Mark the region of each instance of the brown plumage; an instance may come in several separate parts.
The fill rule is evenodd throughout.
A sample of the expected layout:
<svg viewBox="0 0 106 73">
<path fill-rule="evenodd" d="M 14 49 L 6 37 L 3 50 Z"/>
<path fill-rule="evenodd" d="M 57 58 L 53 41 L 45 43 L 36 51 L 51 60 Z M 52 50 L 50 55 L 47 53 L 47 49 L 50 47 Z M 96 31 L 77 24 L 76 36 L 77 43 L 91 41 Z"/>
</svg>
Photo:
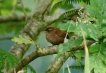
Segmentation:
<svg viewBox="0 0 106 73">
<path fill-rule="evenodd" d="M 64 42 L 64 39 L 66 35 L 66 33 L 62 31 L 58 28 L 54 27 L 49 27 L 45 30 L 46 36 L 47 41 L 54 45 L 59 45 L 59 44 Z"/>
</svg>

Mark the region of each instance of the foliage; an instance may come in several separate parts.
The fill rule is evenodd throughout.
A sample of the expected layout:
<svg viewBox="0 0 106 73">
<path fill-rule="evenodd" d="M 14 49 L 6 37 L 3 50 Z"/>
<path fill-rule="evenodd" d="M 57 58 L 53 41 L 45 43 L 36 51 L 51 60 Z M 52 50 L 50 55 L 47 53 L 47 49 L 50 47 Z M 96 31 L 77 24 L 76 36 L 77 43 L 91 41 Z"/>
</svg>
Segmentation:
<svg viewBox="0 0 106 73">
<path fill-rule="evenodd" d="M 77 65 L 73 65 L 68 68 L 77 69 L 82 69 L 83 70 L 84 69 L 84 65 L 79 66 Z M 64 69 L 67 70 L 67 68 Z"/>
<path fill-rule="evenodd" d="M 13 67 L 19 60 L 19 59 L 10 53 L 0 48 L 0 62 L 1 66 L 0 64 L 0 69 L 1 71 L 4 67 L 5 62 L 7 62 L 7 63 L 6 67 L 7 65 L 7 70 Z"/>
<path fill-rule="evenodd" d="M 0 73 L 4 73 L 1 71 L 4 67 L 4 63 L 5 55 L 4 56 L 1 52 L 0 55 Z"/>
<path fill-rule="evenodd" d="M 70 4 L 71 3 L 78 3 L 82 1 L 80 0 L 62 0 L 64 4 L 66 2 Z M 84 2 L 88 4 L 90 3 L 90 0 L 81 0 Z"/>
<path fill-rule="evenodd" d="M 32 38 L 27 39 L 23 38 L 20 34 L 19 37 L 20 38 L 15 37 L 11 40 L 19 44 L 25 43 L 23 44 L 33 44 L 34 46 L 35 42 L 32 40 L 30 39 Z"/>
<path fill-rule="evenodd" d="M 63 1 L 59 1 L 54 4 L 53 5 L 51 12 L 52 15 L 56 10 L 60 9 L 60 8 L 64 10 L 70 9 L 74 6 L 71 4 L 67 4 L 67 2 L 64 3 Z"/>
<path fill-rule="evenodd" d="M 90 65 L 91 63 L 90 67 L 91 65 L 90 69 L 94 71 L 94 73 L 105 73 L 106 71 L 106 66 L 105 61 L 106 63 L 105 58 L 105 49 L 106 45 L 105 47 L 106 43 L 105 40 L 104 42 L 106 33 L 103 31 L 106 29 L 105 24 L 106 26 L 106 23 L 103 22 L 106 20 L 106 3 L 105 5 L 106 0 L 101 0 L 103 1 L 97 0 L 91 0 L 91 6 L 88 6 L 87 8 L 90 14 L 90 16 L 96 19 L 96 25 L 98 36 L 99 42 L 96 42 L 98 43 L 90 47 L 90 51 L 92 54 L 90 56 Z"/>
<path fill-rule="evenodd" d="M 90 49 L 90 58 L 89 56 L 90 62 L 90 70 L 94 72 L 95 73 L 105 73 L 106 71 L 105 67 L 106 69 L 105 61 L 106 63 L 105 58 L 105 46 L 106 48 L 105 44 L 106 46 L 105 37 L 106 33 L 105 32 L 106 26 L 105 28 L 106 24 L 104 21 L 106 20 L 106 0 L 92 0 L 90 1 L 91 5 L 86 7 L 88 8 L 87 9 L 90 15 L 90 19 L 91 18 L 95 19 L 96 23 L 91 24 L 90 21 L 86 19 L 83 20 L 89 21 L 89 22 L 84 23 L 82 20 L 82 19 L 78 19 L 78 20 L 77 24 L 69 21 L 69 22 L 62 24 L 59 26 L 62 30 L 65 30 L 69 32 L 73 32 L 77 34 L 79 35 L 77 36 L 82 36 L 81 33 L 81 29 L 79 28 L 82 28 L 84 32 L 84 34 L 86 38 L 87 39 L 95 41 L 98 44 L 91 45 L 89 49 Z M 65 50 L 62 50 L 62 53 L 66 52 L 66 50 L 67 46 L 63 46 L 65 45 L 63 44 L 60 45 L 65 47 L 60 47 L 57 49 L 61 49 L 61 48 Z M 67 49 L 70 50 L 70 48 Z M 57 54 L 60 55 L 60 53 Z M 76 43 L 77 45 L 77 42 Z"/>
<path fill-rule="evenodd" d="M 60 8 L 66 10 L 73 8 L 73 4 L 77 3 L 84 2 L 87 4 L 91 3 L 90 2 L 90 0 L 81 0 L 83 1 L 79 0 L 60 0 L 62 1 L 58 0 L 55 0 L 53 3 L 52 11 L 55 11 L 55 10 Z M 52 12 L 52 13 L 53 13 L 54 12 Z"/>
<path fill-rule="evenodd" d="M 64 14 L 61 15 L 58 20 L 55 24 L 57 24 L 58 25 L 60 21 L 63 21 L 64 22 L 64 21 L 66 22 L 68 18 L 70 18 L 71 17 L 71 15 L 78 15 L 79 10 L 78 9 L 72 9 L 73 8 L 75 7 L 76 8 L 74 5 L 75 4 L 78 2 L 79 3 L 79 2 L 84 2 L 86 3 L 89 4 L 89 0 L 83 0 L 83 1 L 80 0 L 62 0 L 60 1 L 60 0 L 57 0 L 53 2 L 53 5 L 50 13 L 53 14 L 54 13 L 62 11 L 61 12 L 65 12 Z M 81 11 L 83 11 L 83 9 Z M 65 12 L 66 10 L 67 12 Z M 54 3 L 55 2 L 55 3 Z M 71 9 L 71 10 L 70 9 Z M 67 10 L 68 10 L 68 11 Z"/>
<path fill-rule="evenodd" d="M 24 26 L 24 23 L 26 22 L 22 22 L 16 23 L 18 22 L 11 22 L 13 23 L 9 22 L 7 24 L 5 23 L 1 23 L 0 26 L 0 33 L 2 34 L 11 33 L 11 32 L 15 34 L 16 34 L 20 33 L 20 29 L 21 31 Z M 10 28 L 12 29 L 7 29 Z"/>
<path fill-rule="evenodd" d="M 2 8 L 0 16 L 1 15 L 6 15 L 11 13 L 12 11 L 12 4 L 14 0 L 8 1 L 4 0 L 0 2 L 0 8 Z"/>
<path fill-rule="evenodd" d="M 106 71 L 106 59 L 105 58 L 106 54 L 105 50 L 106 50 L 105 46 L 106 48 L 106 43 L 102 43 L 100 44 L 96 44 L 91 46 L 90 49 L 90 54 L 91 52 L 90 58 L 90 62 L 91 66 L 90 69 L 92 70 L 93 68 L 94 72 L 95 73 L 105 73 Z M 99 69 L 98 70 L 98 68 L 99 68 Z"/>
<path fill-rule="evenodd" d="M 42 51 L 39 45 L 34 42 L 36 41 L 33 41 L 30 37 L 29 39 L 23 38 L 20 34 L 19 37 L 15 37 L 11 40 L 17 43 L 18 44 L 24 44 L 22 43 L 27 44 L 31 44 L 37 47 L 39 53 L 40 52 Z"/>
<path fill-rule="evenodd" d="M 4 73 L 2 71 L 4 68 L 6 62 L 7 66 L 6 64 L 7 70 L 13 67 L 15 66 L 13 65 L 16 65 L 20 60 L 20 59 L 8 52 L 0 48 L 0 73 Z M 33 70 L 32 66 L 28 65 L 24 67 L 25 73 L 27 73 L 27 69 L 31 69 L 30 70 L 32 73 L 36 73 L 34 69 Z"/>
<path fill-rule="evenodd" d="M 84 56 L 84 50 L 80 50 L 76 51 L 73 51 L 71 55 L 70 59 L 74 59 L 77 63 L 74 65 L 69 66 L 69 68 L 74 69 L 83 70 L 84 70 L 84 64 L 83 66 Z M 68 69 L 68 68 L 65 68 L 66 72 Z"/>
</svg>

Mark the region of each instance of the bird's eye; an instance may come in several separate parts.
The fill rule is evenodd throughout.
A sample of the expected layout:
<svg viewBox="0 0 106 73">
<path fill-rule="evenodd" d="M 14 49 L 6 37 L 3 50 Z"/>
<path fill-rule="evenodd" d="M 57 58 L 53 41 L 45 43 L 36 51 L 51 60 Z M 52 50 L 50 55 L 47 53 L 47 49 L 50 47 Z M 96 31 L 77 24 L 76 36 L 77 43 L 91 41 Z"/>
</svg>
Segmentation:
<svg viewBox="0 0 106 73">
<path fill-rule="evenodd" d="M 50 32 L 54 29 L 49 28 L 44 31 Z"/>
<path fill-rule="evenodd" d="M 53 30 L 54 29 L 48 29 L 49 32 Z"/>
</svg>

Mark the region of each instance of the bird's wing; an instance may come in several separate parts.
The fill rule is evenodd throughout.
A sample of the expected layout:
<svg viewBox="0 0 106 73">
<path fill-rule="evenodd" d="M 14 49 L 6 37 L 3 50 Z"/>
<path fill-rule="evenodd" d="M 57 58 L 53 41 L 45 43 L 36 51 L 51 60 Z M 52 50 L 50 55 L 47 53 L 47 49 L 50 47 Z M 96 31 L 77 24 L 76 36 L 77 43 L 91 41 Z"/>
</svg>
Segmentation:
<svg viewBox="0 0 106 73">
<path fill-rule="evenodd" d="M 67 34 L 67 37 L 66 34 L 65 32 L 61 32 L 57 35 L 64 38 L 66 37 L 68 40 L 69 38 L 69 34 Z"/>
<path fill-rule="evenodd" d="M 66 34 L 65 32 L 61 32 L 57 34 L 59 35 L 58 36 L 65 38 Z"/>
</svg>

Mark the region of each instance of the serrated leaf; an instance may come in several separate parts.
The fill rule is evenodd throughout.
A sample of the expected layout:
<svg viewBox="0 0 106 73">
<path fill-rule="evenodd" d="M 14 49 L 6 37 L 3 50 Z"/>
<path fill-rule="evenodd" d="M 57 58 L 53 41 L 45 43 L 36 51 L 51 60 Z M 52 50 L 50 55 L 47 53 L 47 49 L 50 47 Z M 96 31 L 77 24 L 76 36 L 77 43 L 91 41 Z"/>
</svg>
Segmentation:
<svg viewBox="0 0 106 73">
<path fill-rule="evenodd" d="M 102 55 L 100 53 L 98 56 L 98 53 L 96 53 L 90 56 L 90 70 L 94 69 L 94 73 L 106 73 L 106 64 L 105 66 L 101 58 Z"/>
<path fill-rule="evenodd" d="M 104 12 L 105 14 L 106 8 L 106 3 L 105 5 L 106 1 L 106 0 L 90 0 L 90 6 L 87 6 L 87 9 L 91 17 L 98 18 L 100 22 L 101 20 L 102 22 L 102 20 L 105 15 Z"/>
<path fill-rule="evenodd" d="M 87 37 L 90 33 L 89 32 L 91 31 L 88 26 L 88 25 L 82 23 L 81 22 L 79 26 L 83 29 L 83 31 L 85 36 Z"/>
<path fill-rule="evenodd" d="M 25 43 L 26 44 L 31 44 L 35 45 L 35 42 L 31 39 L 30 38 L 28 39 L 23 38 L 20 34 L 18 39 L 18 37 L 15 37 L 11 40 L 18 43 L 19 44 Z"/>
<path fill-rule="evenodd" d="M 96 27 L 94 25 L 90 24 L 88 25 L 91 31 L 90 32 L 90 37 L 97 41 L 98 41 L 97 32 L 98 34 Z"/>
<path fill-rule="evenodd" d="M 92 70 L 93 68 L 94 72 L 95 73 L 106 73 L 106 58 L 105 60 L 106 54 L 106 50 L 105 52 L 106 48 L 105 50 L 106 44 L 105 43 L 101 43 L 102 44 L 98 45 L 98 48 L 99 50 L 91 55 L 90 56 L 90 70 Z M 96 45 L 96 47 L 97 47 L 97 46 Z"/>
</svg>

